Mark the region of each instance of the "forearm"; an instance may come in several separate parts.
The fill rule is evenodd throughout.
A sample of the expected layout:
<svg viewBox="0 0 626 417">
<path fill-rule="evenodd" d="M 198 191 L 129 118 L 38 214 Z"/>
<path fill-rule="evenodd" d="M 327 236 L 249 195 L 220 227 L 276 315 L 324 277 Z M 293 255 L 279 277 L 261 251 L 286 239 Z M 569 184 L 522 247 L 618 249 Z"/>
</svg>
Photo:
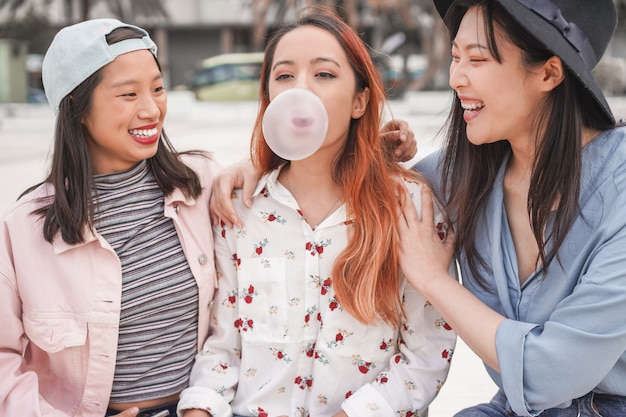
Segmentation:
<svg viewBox="0 0 626 417">
<path fill-rule="evenodd" d="M 496 335 L 498 327 L 506 318 L 489 308 L 452 277 L 446 274 L 446 276 L 437 277 L 422 283 L 418 289 L 441 314 L 449 325 L 454 329 L 461 338 L 488 366 L 499 372 L 499 368 L 496 347 Z"/>
</svg>

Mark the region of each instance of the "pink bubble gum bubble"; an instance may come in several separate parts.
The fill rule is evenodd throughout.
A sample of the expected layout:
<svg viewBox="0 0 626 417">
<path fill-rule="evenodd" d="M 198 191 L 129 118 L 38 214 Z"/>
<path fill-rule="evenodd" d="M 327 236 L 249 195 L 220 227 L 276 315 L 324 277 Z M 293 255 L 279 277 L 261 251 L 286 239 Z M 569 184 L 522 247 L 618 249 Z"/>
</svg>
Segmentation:
<svg viewBox="0 0 626 417">
<path fill-rule="evenodd" d="M 308 90 L 300 88 L 293 88 L 284 91 L 278 95 L 271 101 L 266 110 L 262 122 L 262 127 L 266 142 L 272 151 L 282 158 L 288 160 L 299 160 L 304 159 L 316 152 L 320 147 L 325 139 L 328 128 L 328 115 L 322 102 L 315 94 Z"/>
</svg>

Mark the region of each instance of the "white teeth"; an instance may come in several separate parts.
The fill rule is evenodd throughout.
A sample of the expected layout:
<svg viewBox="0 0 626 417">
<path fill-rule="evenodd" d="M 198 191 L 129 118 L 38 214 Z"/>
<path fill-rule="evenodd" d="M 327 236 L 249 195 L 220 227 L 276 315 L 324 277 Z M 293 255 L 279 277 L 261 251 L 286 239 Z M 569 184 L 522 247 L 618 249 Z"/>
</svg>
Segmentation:
<svg viewBox="0 0 626 417">
<path fill-rule="evenodd" d="M 461 105 L 464 110 L 477 110 L 482 108 L 485 106 L 484 103 L 473 103 L 461 102 Z"/>
<path fill-rule="evenodd" d="M 151 137 L 157 134 L 158 133 L 158 129 L 156 128 L 152 128 L 154 129 L 132 129 L 128 132 L 132 135 L 140 137 Z"/>
</svg>

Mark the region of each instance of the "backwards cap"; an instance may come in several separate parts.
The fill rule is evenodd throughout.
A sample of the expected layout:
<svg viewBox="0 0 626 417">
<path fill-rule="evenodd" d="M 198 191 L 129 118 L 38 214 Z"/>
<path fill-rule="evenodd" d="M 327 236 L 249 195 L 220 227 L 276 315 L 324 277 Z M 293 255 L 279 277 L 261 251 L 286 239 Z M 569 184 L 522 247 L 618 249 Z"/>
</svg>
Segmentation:
<svg viewBox="0 0 626 417">
<path fill-rule="evenodd" d="M 45 93 L 48 101 L 55 113 L 58 113 L 60 102 L 79 85 L 98 70 L 113 61 L 117 56 L 138 50 L 147 49 L 156 57 L 157 49 L 156 45 L 149 36 L 148 32 L 143 29 L 133 25 L 123 23 L 115 19 L 107 18 L 105 19 L 92 19 L 63 28 L 57 33 L 44 57 L 42 68 L 42 79 Z M 108 46 L 106 36 L 116 29 L 121 27 L 131 28 L 144 36 L 140 39 L 127 39 Z"/>
</svg>

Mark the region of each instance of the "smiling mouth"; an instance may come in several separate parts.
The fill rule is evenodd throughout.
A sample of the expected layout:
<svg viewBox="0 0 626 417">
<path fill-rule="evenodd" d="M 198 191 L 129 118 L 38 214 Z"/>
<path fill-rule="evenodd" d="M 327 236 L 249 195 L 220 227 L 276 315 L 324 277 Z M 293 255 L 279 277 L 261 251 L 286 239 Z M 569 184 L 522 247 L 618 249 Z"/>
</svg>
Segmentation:
<svg viewBox="0 0 626 417">
<path fill-rule="evenodd" d="M 158 134 L 158 130 L 157 128 L 153 128 L 151 129 L 133 129 L 129 130 L 130 134 L 139 138 L 144 138 L 142 139 L 150 138 Z"/>
<path fill-rule="evenodd" d="M 481 102 L 482 103 L 475 103 L 461 102 L 461 106 L 464 110 L 469 111 L 476 111 L 480 110 L 485 107 L 485 104 Z"/>
</svg>

